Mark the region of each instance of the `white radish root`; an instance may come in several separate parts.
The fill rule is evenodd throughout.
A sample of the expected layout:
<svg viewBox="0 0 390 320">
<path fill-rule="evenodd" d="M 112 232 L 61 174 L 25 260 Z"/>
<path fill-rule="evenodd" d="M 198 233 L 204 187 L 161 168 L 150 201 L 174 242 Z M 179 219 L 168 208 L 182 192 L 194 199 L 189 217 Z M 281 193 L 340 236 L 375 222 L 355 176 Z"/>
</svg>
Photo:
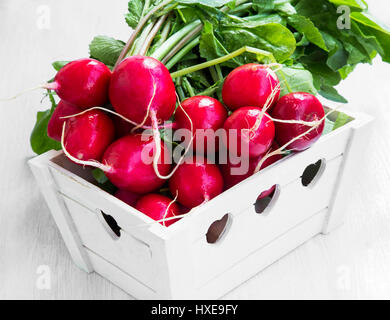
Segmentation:
<svg viewBox="0 0 390 320">
<path fill-rule="evenodd" d="M 49 84 L 44 84 L 35 87 L 24 90 L 11 97 L 7 98 L 0 98 L 0 102 L 5 102 L 14 100 L 23 95 L 30 92 L 34 91 L 38 89 L 50 89 L 46 86 Z"/>
<path fill-rule="evenodd" d="M 176 195 L 174 199 L 171 201 L 167 207 L 167 208 L 163 217 L 163 221 L 162 221 L 164 225 L 165 227 L 166 225 L 166 218 L 168 214 L 169 210 L 172 205 L 172 204 L 176 202 L 178 197 L 178 191 L 176 191 Z"/>
<path fill-rule="evenodd" d="M 155 97 L 156 93 L 157 87 L 154 80 L 153 76 L 151 75 L 153 79 L 153 93 L 150 101 L 148 105 L 146 114 L 142 122 L 136 126 L 136 127 L 132 129 L 132 133 L 139 129 L 139 128 L 143 127 L 149 117 L 150 113 L 151 106 Z"/>
<path fill-rule="evenodd" d="M 334 112 L 337 111 L 337 107 L 327 113 L 321 120 L 316 121 L 317 123 L 318 124 L 314 125 L 308 130 L 298 136 L 294 138 L 278 149 L 272 152 L 266 154 L 260 161 L 256 167 L 254 173 L 256 173 L 260 171 L 260 169 L 264 163 L 267 159 L 276 155 L 284 154 L 287 151 L 285 150 L 289 145 L 305 136 L 314 130 L 323 122 L 324 122 L 327 117 Z"/>
<path fill-rule="evenodd" d="M 156 147 L 156 151 L 154 156 L 153 163 L 154 170 L 156 174 L 160 179 L 167 180 L 171 178 L 175 173 L 184 160 L 186 156 L 192 145 L 193 140 L 195 135 L 193 132 L 193 124 L 192 120 L 188 114 L 181 105 L 179 97 L 177 95 L 179 106 L 184 113 L 190 121 L 192 136 L 190 142 L 186 148 L 184 153 L 170 174 L 166 176 L 161 175 L 158 169 L 158 163 L 160 159 L 161 155 L 161 139 L 160 134 L 158 128 L 158 122 L 155 111 L 151 109 L 150 116 L 151 114 L 152 123 L 153 137 Z"/>
</svg>

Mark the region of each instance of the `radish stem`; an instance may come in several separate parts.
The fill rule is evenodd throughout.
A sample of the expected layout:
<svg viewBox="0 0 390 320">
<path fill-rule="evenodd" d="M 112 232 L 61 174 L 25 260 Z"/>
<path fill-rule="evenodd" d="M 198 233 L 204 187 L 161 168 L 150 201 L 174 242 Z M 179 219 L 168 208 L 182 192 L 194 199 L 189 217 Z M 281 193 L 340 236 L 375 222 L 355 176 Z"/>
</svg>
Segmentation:
<svg viewBox="0 0 390 320">
<path fill-rule="evenodd" d="M 189 33 L 195 29 L 202 25 L 202 23 L 198 20 L 195 21 L 187 25 L 182 29 L 177 32 L 167 39 L 151 56 L 152 57 L 156 59 L 161 61 L 180 41 L 182 39 Z"/>
<path fill-rule="evenodd" d="M 159 19 L 153 27 L 153 28 L 145 40 L 139 52 L 140 55 L 146 55 L 147 51 L 148 51 L 150 46 L 156 35 L 160 29 L 162 25 L 165 21 L 168 15 L 164 15 L 159 18 Z"/>
<path fill-rule="evenodd" d="M 191 41 L 174 56 L 169 61 L 166 65 L 167 68 L 170 69 L 174 66 L 187 54 L 196 46 L 199 44 L 201 38 L 197 37 Z"/>
<path fill-rule="evenodd" d="M 203 25 L 199 25 L 198 27 L 193 30 L 189 33 L 177 43 L 177 44 L 162 60 L 162 61 L 164 64 L 170 60 L 176 53 L 184 47 L 187 43 L 201 32 Z"/>
<path fill-rule="evenodd" d="M 191 97 L 195 96 L 195 92 L 194 92 L 193 88 L 187 78 L 183 78 L 183 85 L 190 97 Z"/>
<path fill-rule="evenodd" d="M 145 44 L 149 35 L 155 24 L 155 22 L 154 21 L 147 24 L 141 33 L 141 34 L 137 40 L 135 41 L 134 45 L 131 49 L 127 55 L 128 56 L 136 55 L 140 54 L 140 51 Z"/>
<path fill-rule="evenodd" d="M 117 60 L 116 65 L 115 63 L 114 70 L 115 70 L 127 54 L 133 44 L 139 33 L 144 26 L 149 20 L 151 16 L 152 16 L 161 9 L 168 4 L 169 4 L 175 0 L 167 0 L 162 2 L 157 6 L 155 7 L 150 11 L 142 18 L 126 44 L 120 55 Z"/>
<path fill-rule="evenodd" d="M 193 66 L 177 71 L 171 74 L 172 78 L 176 78 L 180 76 L 184 76 L 184 75 L 220 64 L 235 58 L 240 55 L 247 52 L 255 54 L 260 58 L 261 56 L 266 57 L 271 60 L 272 63 L 276 63 L 276 59 L 274 57 L 272 53 L 259 49 L 251 47 L 245 46 L 229 54 L 219 58 L 212 60 Z"/>
<path fill-rule="evenodd" d="M 167 39 L 171 30 L 172 23 L 172 19 L 171 16 L 169 16 L 161 32 L 160 39 L 156 40 L 158 41 L 152 46 L 153 47 L 149 50 L 151 54 L 152 53 L 164 43 Z"/>
</svg>

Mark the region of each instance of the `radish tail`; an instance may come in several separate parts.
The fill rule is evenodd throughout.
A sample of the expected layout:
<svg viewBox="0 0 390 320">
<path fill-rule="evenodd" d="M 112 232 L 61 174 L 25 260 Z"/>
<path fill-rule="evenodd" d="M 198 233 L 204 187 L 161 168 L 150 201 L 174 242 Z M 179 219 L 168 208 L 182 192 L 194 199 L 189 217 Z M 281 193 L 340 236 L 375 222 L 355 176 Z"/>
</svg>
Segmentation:
<svg viewBox="0 0 390 320">
<path fill-rule="evenodd" d="M 0 102 L 5 102 L 14 100 L 23 95 L 30 92 L 34 91 L 38 89 L 46 89 L 48 84 L 43 84 L 45 85 L 40 85 L 36 87 L 30 88 L 20 92 L 13 96 L 8 98 L 2 98 L 1 97 Z"/>
<path fill-rule="evenodd" d="M 153 79 L 153 93 L 150 101 L 148 105 L 146 114 L 142 122 L 136 126 L 136 127 L 132 129 L 132 133 L 139 129 L 139 128 L 143 127 L 147 120 L 151 112 L 151 106 L 155 97 L 156 93 L 156 89 L 157 87 L 154 81 L 153 75 L 151 75 Z M 158 126 L 158 123 L 157 124 Z"/>
<path fill-rule="evenodd" d="M 174 199 L 170 202 L 167 208 L 163 217 L 164 222 L 163 220 L 163 223 L 165 227 L 166 225 L 166 218 L 168 214 L 168 212 L 173 203 L 175 203 L 178 197 L 178 191 L 176 191 L 176 195 Z"/>
<path fill-rule="evenodd" d="M 154 142 L 156 147 L 156 151 L 154 156 L 153 163 L 154 170 L 156 174 L 160 179 L 167 180 L 171 178 L 185 159 L 185 157 L 190 149 L 194 138 L 194 134 L 192 134 L 191 140 L 186 149 L 184 153 L 170 174 L 166 176 L 161 175 L 158 169 L 158 163 L 160 159 L 161 155 L 161 139 L 160 134 L 158 128 L 158 122 L 155 111 L 151 109 L 150 115 L 151 115 L 153 135 Z M 191 132 L 193 133 L 193 124 L 192 120 L 184 109 L 181 104 L 179 100 L 179 106 L 185 114 L 189 120 L 191 125 Z"/>
</svg>

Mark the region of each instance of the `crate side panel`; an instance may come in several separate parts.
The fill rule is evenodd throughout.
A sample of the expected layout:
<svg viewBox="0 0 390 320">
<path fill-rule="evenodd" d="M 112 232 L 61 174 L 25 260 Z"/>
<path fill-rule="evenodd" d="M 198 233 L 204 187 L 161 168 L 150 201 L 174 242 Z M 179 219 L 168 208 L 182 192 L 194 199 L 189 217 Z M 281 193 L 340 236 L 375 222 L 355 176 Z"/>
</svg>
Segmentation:
<svg viewBox="0 0 390 320">
<path fill-rule="evenodd" d="M 137 299 L 144 300 L 151 300 L 160 298 L 163 299 L 164 297 L 157 296 L 156 292 L 145 286 L 122 270 L 87 248 L 86 250 L 93 266 L 95 271 L 104 278 L 108 280 L 131 296 Z"/>
<path fill-rule="evenodd" d="M 279 236 L 329 205 L 333 189 L 341 163 L 342 158 L 341 156 L 327 164 L 322 176 L 313 187 L 303 187 L 300 179 L 296 180 L 289 184 L 280 188 L 280 194 L 273 207 L 267 215 L 260 215 L 256 213 L 253 204 L 256 198 L 247 203 L 246 210 L 233 215 L 230 228 L 229 228 L 221 241 L 214 244 L 207 243 L 205 236 L 207 229 L 200 233 L 198 239 L 192 246 L 190 250 L 193 254 L 193 265 L 197 275 L 197 286 L 200 286 L 242 259 L 245 256 L 269 243 Z M 262 192 L 259 189 L 257 196 Z"/>
<path fill-rule="evenodd" d="M 326 214 L 326 210 L 316 214 L 293 229 L 282 235 L 266 246 L 248 256 L 244 259 L 225 272 L 220 274 L 202 287 L 197 290 L 192 297 L 194 299 L 218 299 L 222 297 L 232 290 L 237 287 L 286 255 L 304 243 L 320 233 Z"/>
<path fill-rule="evenodd" d="M 131 275 L 141 283 L 146 286 L 154 290 L 155 281 L 156 277 L 155 272 L 156 267 L 152 259 L 152 251 L 149 245 L 133 237 L 122 231 L 120 237 L 116 238 L 111 235 L 109 227 L 105 225 L 106 222 L 98 217 L 98 213 L 92 212 L 87 209 L 76 202 L 67 198 L 64 198 L 67 206 L 76 226 L 82 240 L 83 245 L 126 272 Z"/>
<path fill-rule="evenodd" d="M 343 223 L 347 207 L 350 200 L 351 190 L 351 185 L 359 172 L 365 168 L 361 166 L 368 154 L 361 150 L 364 150 L 371 137 L 372 127 L 374 123 L 373 118 L 369 116 L 363 115 L 359 117 L 359 121 L 354 122 L 349 141 L 346 149 L 343 163 L 340 170 L 339 180 L 334 190 L 334 194 L 327 218 L 324 224 L 323 234 L 326 234 L 332 231 L 338 227 Z"/>
</svg>

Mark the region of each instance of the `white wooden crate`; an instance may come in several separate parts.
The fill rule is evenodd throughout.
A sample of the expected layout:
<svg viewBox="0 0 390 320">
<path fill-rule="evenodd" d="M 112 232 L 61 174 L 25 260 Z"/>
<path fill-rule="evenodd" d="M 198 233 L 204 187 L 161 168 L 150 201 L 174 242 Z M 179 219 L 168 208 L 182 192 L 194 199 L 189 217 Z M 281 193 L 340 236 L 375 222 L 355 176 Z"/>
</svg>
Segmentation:
<svg viewBox="0 0 390 320">
<path fill-rule="evenodd" d="M 285 158 L 248 179 L 195 210 L 189 215 L 168 228 L 152 222 L 150 218 L 95 186 L 90 171 L 68 161 L 62 152 L 52 151 L 30 160 L 30 165 L 53 216 L 75 263 L 86 272 L 95 271 L 138 299 L 218 299 L 318 233 L 326 234 L 342 224 L 346 206 L 345 198 L 355 174 L 359 172 L 362 154 L 369 137 L 371 118 L 363 114 L 350 114 L 355 118 L 352 122 L 322 137 L 312 148 Z M 253 205 L 261 192 L 268 189 L 275 184 L 279 186 L 279 196 L 267 214 L 260 215 L 256 213 Z M 211 224 L 219 219 L 229 213 L 229 223 L 222 239 L 213 245 L 206 242 L 206 234 Z M 323 159 L 324 170 L 316 183 L 308 187 L 303 186 L 300 178 L 306 167 Z M 119 237 L 115 236 L 103 218 L 102 212 L 113 217 L 121 229 Z"/>
</svg>

